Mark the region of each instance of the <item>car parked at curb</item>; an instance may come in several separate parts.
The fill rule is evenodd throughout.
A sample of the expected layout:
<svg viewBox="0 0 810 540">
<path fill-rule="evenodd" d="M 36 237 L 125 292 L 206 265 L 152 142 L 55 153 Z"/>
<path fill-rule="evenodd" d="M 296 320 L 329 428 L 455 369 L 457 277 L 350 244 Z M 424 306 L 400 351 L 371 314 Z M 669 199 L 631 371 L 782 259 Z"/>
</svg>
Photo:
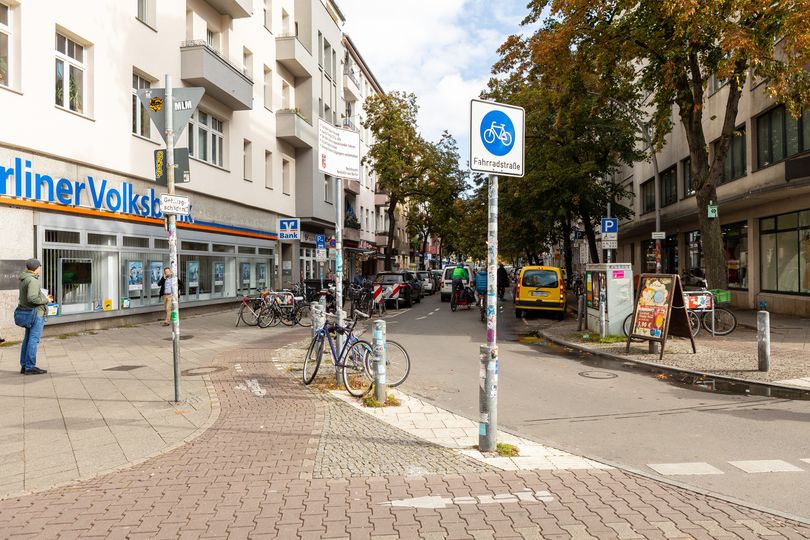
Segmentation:
<svg viewBox="0 0 810 540">
<path fill-rule="evenodd" d="M 401 271 L 399 272 L 384 272 L 378 273 L 374 280 L 374 284 L 384 286 L 399 285 L 399 291 L 398 300 L 388 300 L 392 302 L 403 302 L 406 307 L 411 307 L 413 304 L 421 302 L 423 292 L 421 283 L 413 271 Z"/>
</svg>

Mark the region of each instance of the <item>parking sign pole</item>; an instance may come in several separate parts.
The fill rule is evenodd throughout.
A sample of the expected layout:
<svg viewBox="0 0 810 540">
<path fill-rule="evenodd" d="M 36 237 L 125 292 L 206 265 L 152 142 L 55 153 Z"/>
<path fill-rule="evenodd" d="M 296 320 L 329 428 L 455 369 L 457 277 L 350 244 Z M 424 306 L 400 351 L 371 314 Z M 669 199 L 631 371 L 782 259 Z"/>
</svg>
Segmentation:
<svg viewBox="0 0 810 540">
<path fill-rule="evenodd" d="M 181 383 L 179 342 L 180 332 L 179 309 L 179 286 L 177 256 L 177 238 L 176 215 L 170 214 L 166 216 L 168 236 L 171 276 L 171 316 L 174 384 L 174 402 L 181 402 Z M 164 105 L 167 149 L 166 154 L 167 165 L 166 174 L 168 195 L 175 195 L 174 142 L 173 115 L 173 99 L 171 75 L 165 74 L 165 101 Z"/>
</svg>

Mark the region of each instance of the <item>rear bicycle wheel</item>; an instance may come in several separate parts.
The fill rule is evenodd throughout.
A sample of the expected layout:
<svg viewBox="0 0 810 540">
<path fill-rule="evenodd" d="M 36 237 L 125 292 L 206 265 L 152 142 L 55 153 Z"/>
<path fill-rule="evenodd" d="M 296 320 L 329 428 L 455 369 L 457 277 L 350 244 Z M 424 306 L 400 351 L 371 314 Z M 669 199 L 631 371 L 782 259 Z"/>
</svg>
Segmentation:
<svg viewBox="0 0 810 540">
<path fill-rule="evenodd" d="M 623 323 L 623 328 L 624 334 L 625 336 L 629 336 L 631 332 L 631 328 L 633 321 L 633 313 L 630 313 L 625 319 Z"/>
<path fill-rule="evenodd" d="M 386 340 L 386 379 L 388 387 L 396 387 L 400 385 L 405 381 L 409 374 L 411 365 L 409 356 L 405 348 L 397 342 L 392 340 Z M 369 378 L 373 381 L 374 377 L 374 356 L 373 351 L 366 360 L 365 369 Z"/>
<path fill-rule="evenodd" d="M 453 313 L 457 310 L 457 294 L 454 292 L 451 296 L 450 304 L 450 308 Z"/>
<path fill-rule="evenodd" d="M 321 363 L 324 345 L 324 335 L 322 332 L 318 332 L 312 339 L 304 360 L 302 375 L 304 384 L 309 385 L 314 379 Z"/>
<path fill-rule="evenodd" d="M 701 325 L 699 316 L 697 312 L 687 310 L 690 328 L 692 335 L 692 337 L 696 337 L 700 332 Z"/>
<path fill-rule="evenodd" d="M 373 350 L 371 345 L 364 341 L 358 341 L 352 344 L 343 359 L 342 373 L 343 383 L 349 394 L 355 397 L 362 397 L 371 389 L 373 380 L 366 371 L 366 366 L 369 359 L 373 359 Z"/>
<path fill-rule="evenodd" d="M 311 307 L 307 304 L 302 304 L 297 307 L 295 311 L 295 315 L 296 323 L 303 327 L 312 327 Z"/>
<path fill-rule="evenodd" d="M 726 336 L 736 329 L 737 322 L 736 318 L 732 312 L 724 308 L 715 308 L 715 312 L 714 331 L 716 335 Z M 704 328 L 711 333 L 712 327 L 712 321 L 711 312 L 708 312 L 703 315 L 702 320 Z"/>
<path fill-rule="evenodd" d="M 292 306 L 288 307 L 278 307 L 279 316 L 281 323 L 285 326 L 293 326 L 295 323 L 295 311 Z"/>
<path fill-rule="evenodd" d="M 240 317 L 241 321 L 250 326 L 257 326 L 259 322 L 259 314 L 261 307 L 256 300 L 250 302 L 247 304 L 243 304 L 240 310 Z"/>
<path fill-rule="evenodd" d="M 266 328 L 278 324 L 277 315 L 273 309 L 269 306 L 265 304 L 261 309 L 258 316 L 258 326 L 261 328 Z"/>
</svg>

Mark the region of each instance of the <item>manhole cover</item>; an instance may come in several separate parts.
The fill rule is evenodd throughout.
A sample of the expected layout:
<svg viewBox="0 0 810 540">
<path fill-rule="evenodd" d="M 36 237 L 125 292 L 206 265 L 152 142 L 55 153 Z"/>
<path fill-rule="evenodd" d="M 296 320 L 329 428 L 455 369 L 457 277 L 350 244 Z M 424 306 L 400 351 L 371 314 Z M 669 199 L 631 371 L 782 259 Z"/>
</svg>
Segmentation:
<svg viewBox="0 0 810 540">
<path fill-rule="evenodd" d="M 188 376 L 197 376 L 210 374 L 222 371 L 228 369 L 223 366 L 203 366 L 201 367 L 192 368 L 181 371 L 181 374 Z"/>
<path fill-rule="evenodd" d="M 180 338 L 178 339 L 182 340 L 180 341 L 185 340 L 191 339 L 195 336 L 191 335 L 181 334 Z M 172 341 L 173 338 L 171 337 L 167 337 L 169 338 L 164 338 L 165 341 Z"/>
<path fill-rule="evenodd" d="M 586 378 L 597 379 L 612 379 L 618 377 L 618 375 L 614 373 L 601 371 L 585 371 L 579 373 L 579 375 Z"/>
<path fill-rule="evenodd" d="M 144 367 L 146 367 L 142 365 L 119 365 L 121 366 L 117 366 L 103 369 L 103 371 L 129 371 Z"/>
</svg>

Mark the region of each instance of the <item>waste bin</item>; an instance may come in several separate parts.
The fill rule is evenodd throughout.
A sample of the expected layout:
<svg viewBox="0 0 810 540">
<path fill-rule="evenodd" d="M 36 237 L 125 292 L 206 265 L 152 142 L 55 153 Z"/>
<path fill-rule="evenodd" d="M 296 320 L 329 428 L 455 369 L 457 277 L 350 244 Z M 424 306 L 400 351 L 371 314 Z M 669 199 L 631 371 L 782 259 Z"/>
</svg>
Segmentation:
<svg viewBox="0 0 810 540">
<path fill-rule="evenodd" d="M 625 319 L 633 310 L 633 278 L 632 265 L 628 263 L 608 263 L 604 264 L 586 264 L 585 288 L 587 315 L 587 327 L 590 332 L 600 333 L 600 313 L 603 302 L 605 306 L 605 315 L 607 335 L 623 335 L 623 324 Z"/>
</svg>

